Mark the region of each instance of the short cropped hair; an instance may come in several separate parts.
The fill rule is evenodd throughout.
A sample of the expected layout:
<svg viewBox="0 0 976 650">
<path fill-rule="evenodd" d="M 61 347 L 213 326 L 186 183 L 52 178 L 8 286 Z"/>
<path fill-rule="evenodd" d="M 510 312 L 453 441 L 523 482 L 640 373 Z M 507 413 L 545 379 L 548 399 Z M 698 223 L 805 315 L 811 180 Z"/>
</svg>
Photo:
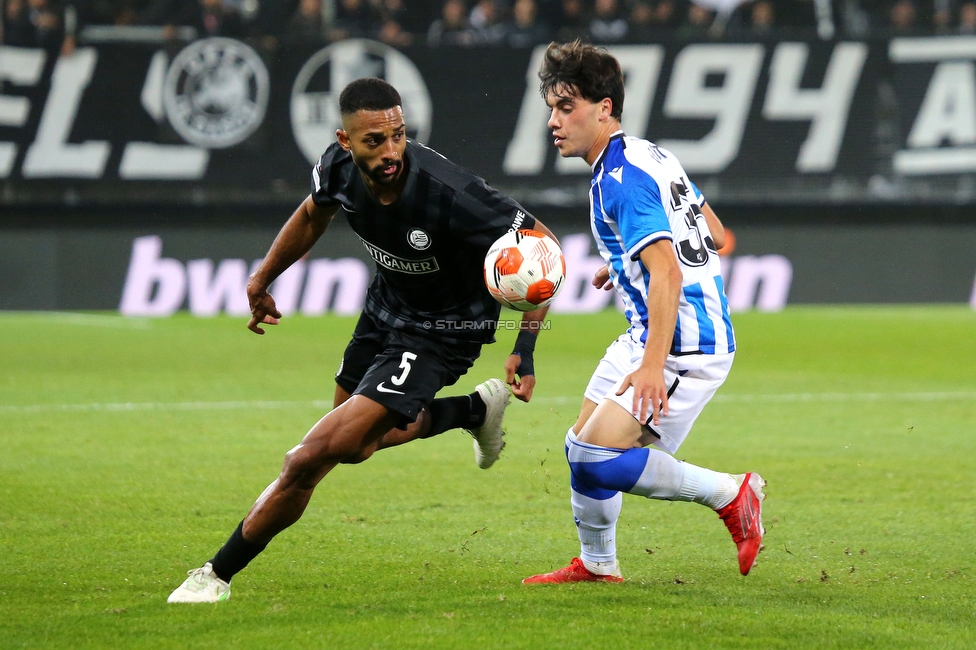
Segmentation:
<svg viewBox="0 0 976 650">
<path fill-rule="evenodd" d="M 402 105 L 400 94 L 394 87 L 385 81 L 377 78 L 361 78 L 350 83 L 341 91 L 339 99 L 339 108 L 342 115 L 353 114 L 360 110 L 377 111 L 391 109 Z"/>
<path fill-rule="evenodd" d="M 607 98 L 611 100 L 611 117 L 621 120 L 624 98 L 624 84 L 623 75 L 618 61 L 604 49 L 577 40 L 571 43 L 560 44 L 554 42 L 549 45 L 545 53 L 539 73 L 541 94 L 544 98 L 552 91 L 557 92 L 561 86 L 577 93 L 585 100 L 595 103 Z"/>
</svg>

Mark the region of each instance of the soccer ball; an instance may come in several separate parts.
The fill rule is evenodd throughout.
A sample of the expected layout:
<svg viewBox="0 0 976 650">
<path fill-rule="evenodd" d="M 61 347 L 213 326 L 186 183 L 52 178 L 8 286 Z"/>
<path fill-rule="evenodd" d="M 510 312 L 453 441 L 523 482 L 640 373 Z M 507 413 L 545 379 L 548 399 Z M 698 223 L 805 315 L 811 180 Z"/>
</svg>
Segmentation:
<svg viewBox="0 0 976 650">
<path fill-rule="evenodd" d="M 524 229 L 506 233 L 489 248 L 484 265 L 485 281 L 490 294 L 501 304 L 515 310 L 528 311 L 548 305 L 554 300 L 562 286 L 565 276 L 565 262 L 558 244 L 548 236 L 538 231 Z"/>
</svg>

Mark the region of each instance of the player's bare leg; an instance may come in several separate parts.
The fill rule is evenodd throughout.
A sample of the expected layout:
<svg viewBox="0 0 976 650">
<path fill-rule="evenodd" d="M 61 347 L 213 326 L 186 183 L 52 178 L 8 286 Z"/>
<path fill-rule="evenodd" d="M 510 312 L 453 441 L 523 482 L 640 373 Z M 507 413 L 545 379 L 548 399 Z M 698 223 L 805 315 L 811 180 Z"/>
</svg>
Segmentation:
<svg viewBox="0 0 976 650">
<path fill-rule="evenodd" d="M 287 453 L 281 473 L 261 494 L 246 517 L 215 556 L 201 568 L 191 571 L 188 578 L 167 598 L 170 603 L 218 602 L 230 598 L 230 580 L 262 551 L 274 536 L 297 521 L 303 513 L 317 484 L 339 463 L 362 452 L 393 427 L 398 417 L 383 406 L 364 396 L 356 396 L 349 399 L 317 422 L 299 444 Z"/>
<path fill-rule="evenodd" d="M 243 533 L 245 539 L 252 543 L 266 544 L 277 534 L 298 520 L 306 507 L 317 484 L 338 464 L 349 458 L 359 455 L 393 427 L 398 417 L 383 406 L 364 396 L 358 395 L 351 398 L 322 418 L 306 435 L 301 443 L 287 453 L 281 474 L 260 496 L 244 520 Z"/>
<path fill-rule="evenodd" d="M 392 428 L 372 443 L 363 447 L 358 453 L 343 460 L 342 463 L 349 464 L 362 463 L 378 450 L 401 445 L 414 440 L 426 437 L 430 430 L 430 417 L 428 411 L 424 409 L 415 421 L 402 428 Z M 352 396 L 349 392 L 337 384 L 334 397 L 334 409 L 345 403 Z"/>
<path fill-rule="evenodd" d="M 604 400 L 597 406 L 580 431 L 578 435 L 579 440 L 588 444 L 623 449 L 639 446 L 639 441 L 642 435 L 642 428 L 632 414 L 628 412 L 615 402 L 608 400 Z"/>
<path fill-rule="evenodd" d="M 248 542 L 265 545 L 277 534 L 298 520 L 306 507 L 316 486 L 338 463 L 363 461 L 376 450 L 405 443 L 430 433 L 431 417 L 425 408 L 414 422 L 402 429 L 394 427 L 399 417 L 380 404 L 362 395 L 351 396 L 343 389 L 337 386 L 335 401 L 339 405 L 313 426 L 301 443 L 287 453 L 281 474 L 260 496 L 243 522 L 242 534 Z"/>
<path fill-rule="evenodd" d="M 361 463 L 379 449 L 398 445 L 452 428 L 459 428 L 476 421 L 481 423 L 481 429 L 488 429 L 489 420 L 495 424 L 498 439 L 493 461 L 501 447 L 501 419 L 509 394 L 500 380 L 489 380 L 500 386 L 505 393 L 483 403 L 468 396 L 443 398 L 421 411 L 417 419 L 402 429 L 395 427 L 401 417 L 364 395 L 352 396 L 339 386 L 336 390 L 335 408 L 312 427 L 301 443 L 287 453 L 281 474 L 261 494 L 244 520 L 210 562 L 191 572 L 187 580 L 170 595 L 168 602 L 217 602 L 230 597 L 230 580 L 264 549 L 274 536 L 297 521 L 302 515 L 317 485 L 338 463 Z M 435 425 L 431 410 L 436 411 L 441 421 Z M 486 456 L 475 454 L 480 463 Z M 477 392 L 483 398 L 482 385 Z"/>
<path fill-rule="evenodd" d="M 592 415 L 598 404 L 584 397 L 579 416 L 576 423 L 573 428 L 574 433 L 578 435 L 582 432 L 583 427 Z"/>
</svg>

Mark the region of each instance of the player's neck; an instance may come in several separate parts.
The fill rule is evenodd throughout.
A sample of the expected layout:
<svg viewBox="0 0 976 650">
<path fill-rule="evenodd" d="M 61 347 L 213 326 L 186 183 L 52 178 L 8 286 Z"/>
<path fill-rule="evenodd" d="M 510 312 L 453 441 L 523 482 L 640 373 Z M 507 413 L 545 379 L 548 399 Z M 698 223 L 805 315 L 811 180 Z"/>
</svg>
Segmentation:
<svg viewBox="0 0 976 650">
<path fill-rule="evenodd" d="M 597 161 L 604 150 L 607 146 L 612 136 L 621 129 L 619 121 L 611 118 L 600 125 L 597 135 L 592 146 L 584 158 L 588 165 L 592 166 Z"/>
</svg>

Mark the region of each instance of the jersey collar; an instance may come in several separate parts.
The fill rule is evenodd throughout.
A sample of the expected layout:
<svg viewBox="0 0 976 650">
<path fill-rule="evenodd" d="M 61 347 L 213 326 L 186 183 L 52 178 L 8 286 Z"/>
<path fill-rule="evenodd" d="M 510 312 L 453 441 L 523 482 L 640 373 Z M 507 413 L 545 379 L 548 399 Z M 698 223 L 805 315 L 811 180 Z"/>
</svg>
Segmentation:
<svg viewBox="0 0 976 650">
<path fill-rule="evenodd" d="M 616 130 L 610 137 L 607 144 L 601 152 L 597 159 L 591 167 L 591 172 L 594 173 L 601 165 L 609 149 L 612 142 L 616 139 L 622 139 L 625 135 L 623 130 Z"/>
</svg>

